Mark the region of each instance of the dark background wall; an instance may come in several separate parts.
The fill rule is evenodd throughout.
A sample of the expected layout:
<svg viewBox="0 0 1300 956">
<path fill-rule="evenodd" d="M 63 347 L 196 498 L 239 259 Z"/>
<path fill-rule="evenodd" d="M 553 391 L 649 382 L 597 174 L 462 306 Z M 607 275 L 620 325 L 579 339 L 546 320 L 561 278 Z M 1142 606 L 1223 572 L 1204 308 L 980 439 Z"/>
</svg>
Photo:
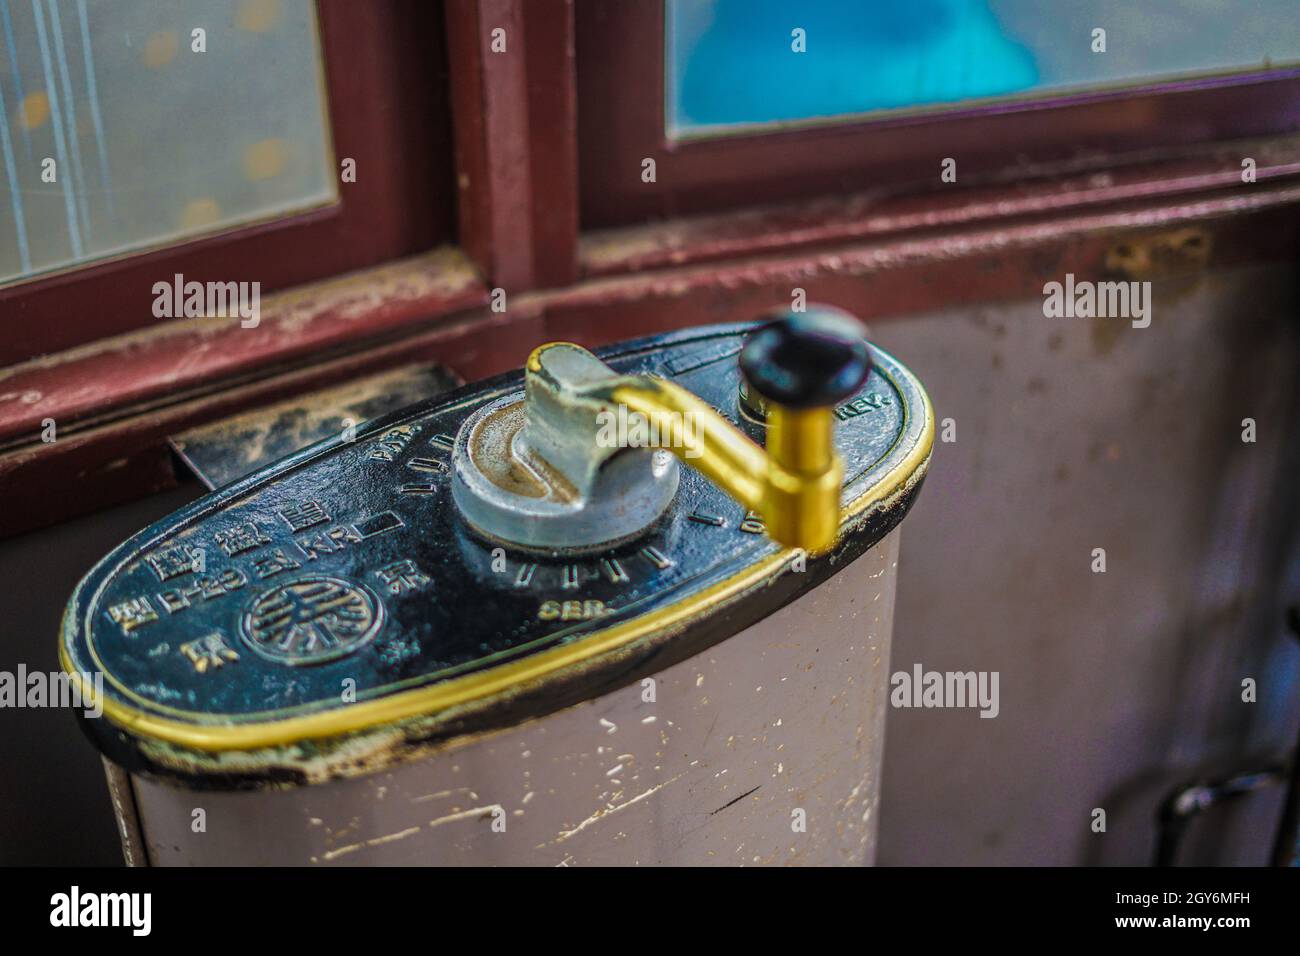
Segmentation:
<svg viewBox="0 0 1300 956">
<path fill-rule="evenodd" d="M 1045 319 L 1040 299 L 1009 307 L 980 307 L 880 324 L 873 337 L 908 363 L 930 390 L 938 419 L 954 418 L 958 441 L 936 444 L 930 475 L 903 533 L 892 669 L 999 670 L 1002 713 L 991 721 L 966 710 L 891 710 L 887 723 L 880 847 L 881 863 L 1144 863 L 1151 858 L 1156 804 L 1173 785 L 1201 771 L 1229 770 L 1293 748 L 1300 723 L 1300 643 L 1284 634 L 1284 607 L 1300 601 L 1300 327 L 1295 270 L 1283 267 L 1216 272 L 1153 284 L 1153 324 L 1142 330 L 1116 319 Z M 1184 861 L 1265 863 L 1280 804 L 1277 790 L 1214 813 L 1190 833 Z M 1258 681 L 1258 703 L 1241 702 L 1243 677 Z M 1092 549 L 1106 549 L 1107 573 L 1091 573 Z M 1242 418 L 1257 421 L 1258 442 L 1242 443 Z M 1106 834 L 1091 832 L 1091 810 L 1107 811 Z"/>
<path fill-rule="evenodd" d="M 120 865 L 122 858 L 98 753 L 80 731 L 73 711 L 53 709 L 4 709 L 0 711 L 0 864 L 63 864 Z M 20 661 L 30 670 L 58 670 L 57 639 L 64 606 L 79 578 L 120 541 L 202 493 L 197 481 L 190 486 L 97 514 L 0 542 L 0 575 L 3 615 L 0 619 L 0 670 L 15 672 Z M 49 508 L 57 510 L 58 502 L 50 501 Z"/>
</svg>

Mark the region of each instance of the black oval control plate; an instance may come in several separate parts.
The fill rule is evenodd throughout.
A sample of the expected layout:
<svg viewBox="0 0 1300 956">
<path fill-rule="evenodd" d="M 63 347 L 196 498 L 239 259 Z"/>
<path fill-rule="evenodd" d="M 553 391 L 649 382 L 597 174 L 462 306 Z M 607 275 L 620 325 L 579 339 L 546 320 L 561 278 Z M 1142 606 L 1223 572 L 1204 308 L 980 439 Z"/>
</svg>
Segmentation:
<svg viewBox="0 0 1300 956">
<path fill-rule="evenodd" d="M 268 745 L 254 733 L 222 741 L 222 732 L 241 727 L 293 727 L 295 719 L 348 708 L 493 669 L 681 602 L 777 552 L 760 522 L 686 466 L 674 504 L 646 536 L 604 554 L 577 557 L 533 555 L 484 541 L 467 528 L 450 499 L 449 454 L 458 427 L 476 407 L 522 389 L 522 375 L 513 373 L 396 412 L 359 429 L 354 439 L 324 441 L 215 492 L 137 535 L 110 554 L 79 584 L 65 616 L 64 667 L 75 674 L 102 674 L 107 717 L 134 736 L 217 750 Z M 881 352 L 883 360 L 857 397 L 836 410 L 838 447 L 846 463 L 845 503 L 861 498 L 909 449 L 899 447 L 930 411 L 905 371 Z M 600 356 L 619 372 L 663 375 L 694 391 L 761 443 L 763 429 L 738 415 L 738 355 L 747 326 L 726 326 L 657 337 L 604 350 Z M 849 522 L 839 551 L 815 561 L 783 600 L 825 578 L 835 567 L 864 550 L 901 518 L 915 489 L 910 481 L 907 493 L 864 528 Z"/>
</svg>

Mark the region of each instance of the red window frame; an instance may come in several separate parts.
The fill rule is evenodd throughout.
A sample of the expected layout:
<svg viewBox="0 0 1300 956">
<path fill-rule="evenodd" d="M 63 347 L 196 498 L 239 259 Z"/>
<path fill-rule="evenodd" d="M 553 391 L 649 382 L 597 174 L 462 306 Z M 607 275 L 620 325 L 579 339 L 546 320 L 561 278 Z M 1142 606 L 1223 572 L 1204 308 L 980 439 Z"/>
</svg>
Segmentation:
<svg viewBox="0 0 1300 956">
<path fill-rule="evenodd" d="M 576 26 L 581 202 L 581 223 L 587 229 L 617 226 L 658 218 L 705 213 L 767 201 L 874 190 L 900 190 L 937 186 L 942 157 L 957 157 L 961 182 L 1021 179 L 1049 172 L 1040 165 L 1113 167 L 1122 156 L 1174 155 L 1195 144 L 1300 131 L 1300 69 L 1254 72 L 1128 88 L 987 104 L 915 115 L 881 116 L 830 124 L 683 141 L 670 140 L 665 131 L 665 0 L 578 0 Z M 656 182 L 641 181 L 641 161 L 656 159 Z"/>
<path fill-rule="evenodd" d="M 320 34 L 335 157 L 356 159 L 357 181 L 339 184 L 339 202 L 316 209 L 22 281 L 0 288 L 0 315 L 4 316 L 5 335 L 0 336 L 0 367 L 155 323 L 151 309 L 153 283 L 179 273 L 198 281 L 259 281 L 264 293 L 401 258 L 454 238 L 455 199 L 442 9 L 426 0 L 393 0 L 365 4 L 344 0 L 318 0 Z"/>
</svg>

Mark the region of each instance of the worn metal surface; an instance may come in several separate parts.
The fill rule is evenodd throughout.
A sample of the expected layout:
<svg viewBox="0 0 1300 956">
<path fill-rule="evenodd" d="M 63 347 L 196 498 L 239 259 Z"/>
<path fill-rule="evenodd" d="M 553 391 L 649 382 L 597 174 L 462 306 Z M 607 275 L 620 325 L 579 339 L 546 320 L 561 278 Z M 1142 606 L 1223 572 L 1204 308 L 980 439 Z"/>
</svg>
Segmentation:
<svg viewBox="0 0 1300 956">
<path fill-rule="evenodd" d="M 170 445 L 209 490 L 216 489 L 321 440 L 339 436 L 349 427 L 356 429 L 368 421 L 439 394 L 462 383 L 455 374 L 435 363 L 400 368 L 386 373 L 352 380 L 341 386 L 312 393 L 181 433 L 169 439 Z"/>
<path fill-rule="evenodd" d="M 900 528 L 822 585 L 755 625 L 698 655 L 650 675 L 653 684 L 641 682 L 502 732 L 457 741 L 423 761 L 369 776 L 287 791 L 197 793 L 136 777 L 149 860 L 153 865 L 288 864 L 622 865 L 861 864 L 874 860 L 892 614 Z M 204 810 L 205 831 L 193 832 L 194 809 Z"/>
<path fill-rule="evenodd" d="M 561 429 L 581 463 L 592 462 L 580 487 L 554 456 L 542 456 L 526 440 L 529 416 L 546 413 L 517 393 L 480 408 L 458 432 L 451 463 L 453 499 L 465 520 L 493 540 L 541 550 L 560 548 L 598 550 L 641 533 L 662 516 L 677 492 L 680 470 L 668 451 L 643 448 L 628 450 L 613 458 L 618 445 L 599 446 L 594 426 L 588 429 Z"/>
<path fill-rule="evenodd" d="M 422 404 L 359 429 L 354 440 L 321 444 L 214 494 L 123 544 L 81 583 L 65 617 L 63 650 L 69 671 L 105 673 L 105 720 L 86 722 L 89 730 L 116 762 L 211 785 L 315 781 L 371 771 L 455 735 L 513 723 L 610 689 L 724 639 L 821 582 L 902 520 L 924 474 L 933 427 L 928 404 L 906 371 L 882 354 L 864 390 L 877 400 L 838 414 L 836 444 L 845 461 L 843 535 L 835 550 L 802 566 L 802 555 L 769 542 L 762 525 L 697 473 L 685 474 L 672 509 L 644 536 L 597 555 L 540 557 L 496 548 L 469 532 L 451 502 L 447 460 L 455 432 L 474 410 L 520 388 L 517 373 Z M 624 374 L 666 374 L 735 418 L 739 370 L 729 359 L 749 326 L 723 326 L 631 343 L 608 352 L 605 360 Z M 740 425 L 760 439 L 760 425 Z"/>
</svg>

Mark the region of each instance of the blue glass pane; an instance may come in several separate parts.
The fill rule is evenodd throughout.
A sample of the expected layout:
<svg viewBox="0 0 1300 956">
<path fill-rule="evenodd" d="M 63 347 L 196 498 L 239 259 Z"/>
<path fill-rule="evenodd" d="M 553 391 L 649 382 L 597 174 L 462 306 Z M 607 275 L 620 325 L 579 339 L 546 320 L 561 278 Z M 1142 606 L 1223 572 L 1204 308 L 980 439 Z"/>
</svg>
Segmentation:
<svg viewBox="0 0 1300 956">
<path fill-rule="evenodd" d="M 1300 61 L 1300 0 L 804 0 L 667 0 L 667 116 L 670 135 L 687 136 L 751 129 L 766 124 L 822 120 L 879 111 L 931 109 L 958 104 L 1145 83 L 1163 79 L 1274 67 Z"/>
</svg>

